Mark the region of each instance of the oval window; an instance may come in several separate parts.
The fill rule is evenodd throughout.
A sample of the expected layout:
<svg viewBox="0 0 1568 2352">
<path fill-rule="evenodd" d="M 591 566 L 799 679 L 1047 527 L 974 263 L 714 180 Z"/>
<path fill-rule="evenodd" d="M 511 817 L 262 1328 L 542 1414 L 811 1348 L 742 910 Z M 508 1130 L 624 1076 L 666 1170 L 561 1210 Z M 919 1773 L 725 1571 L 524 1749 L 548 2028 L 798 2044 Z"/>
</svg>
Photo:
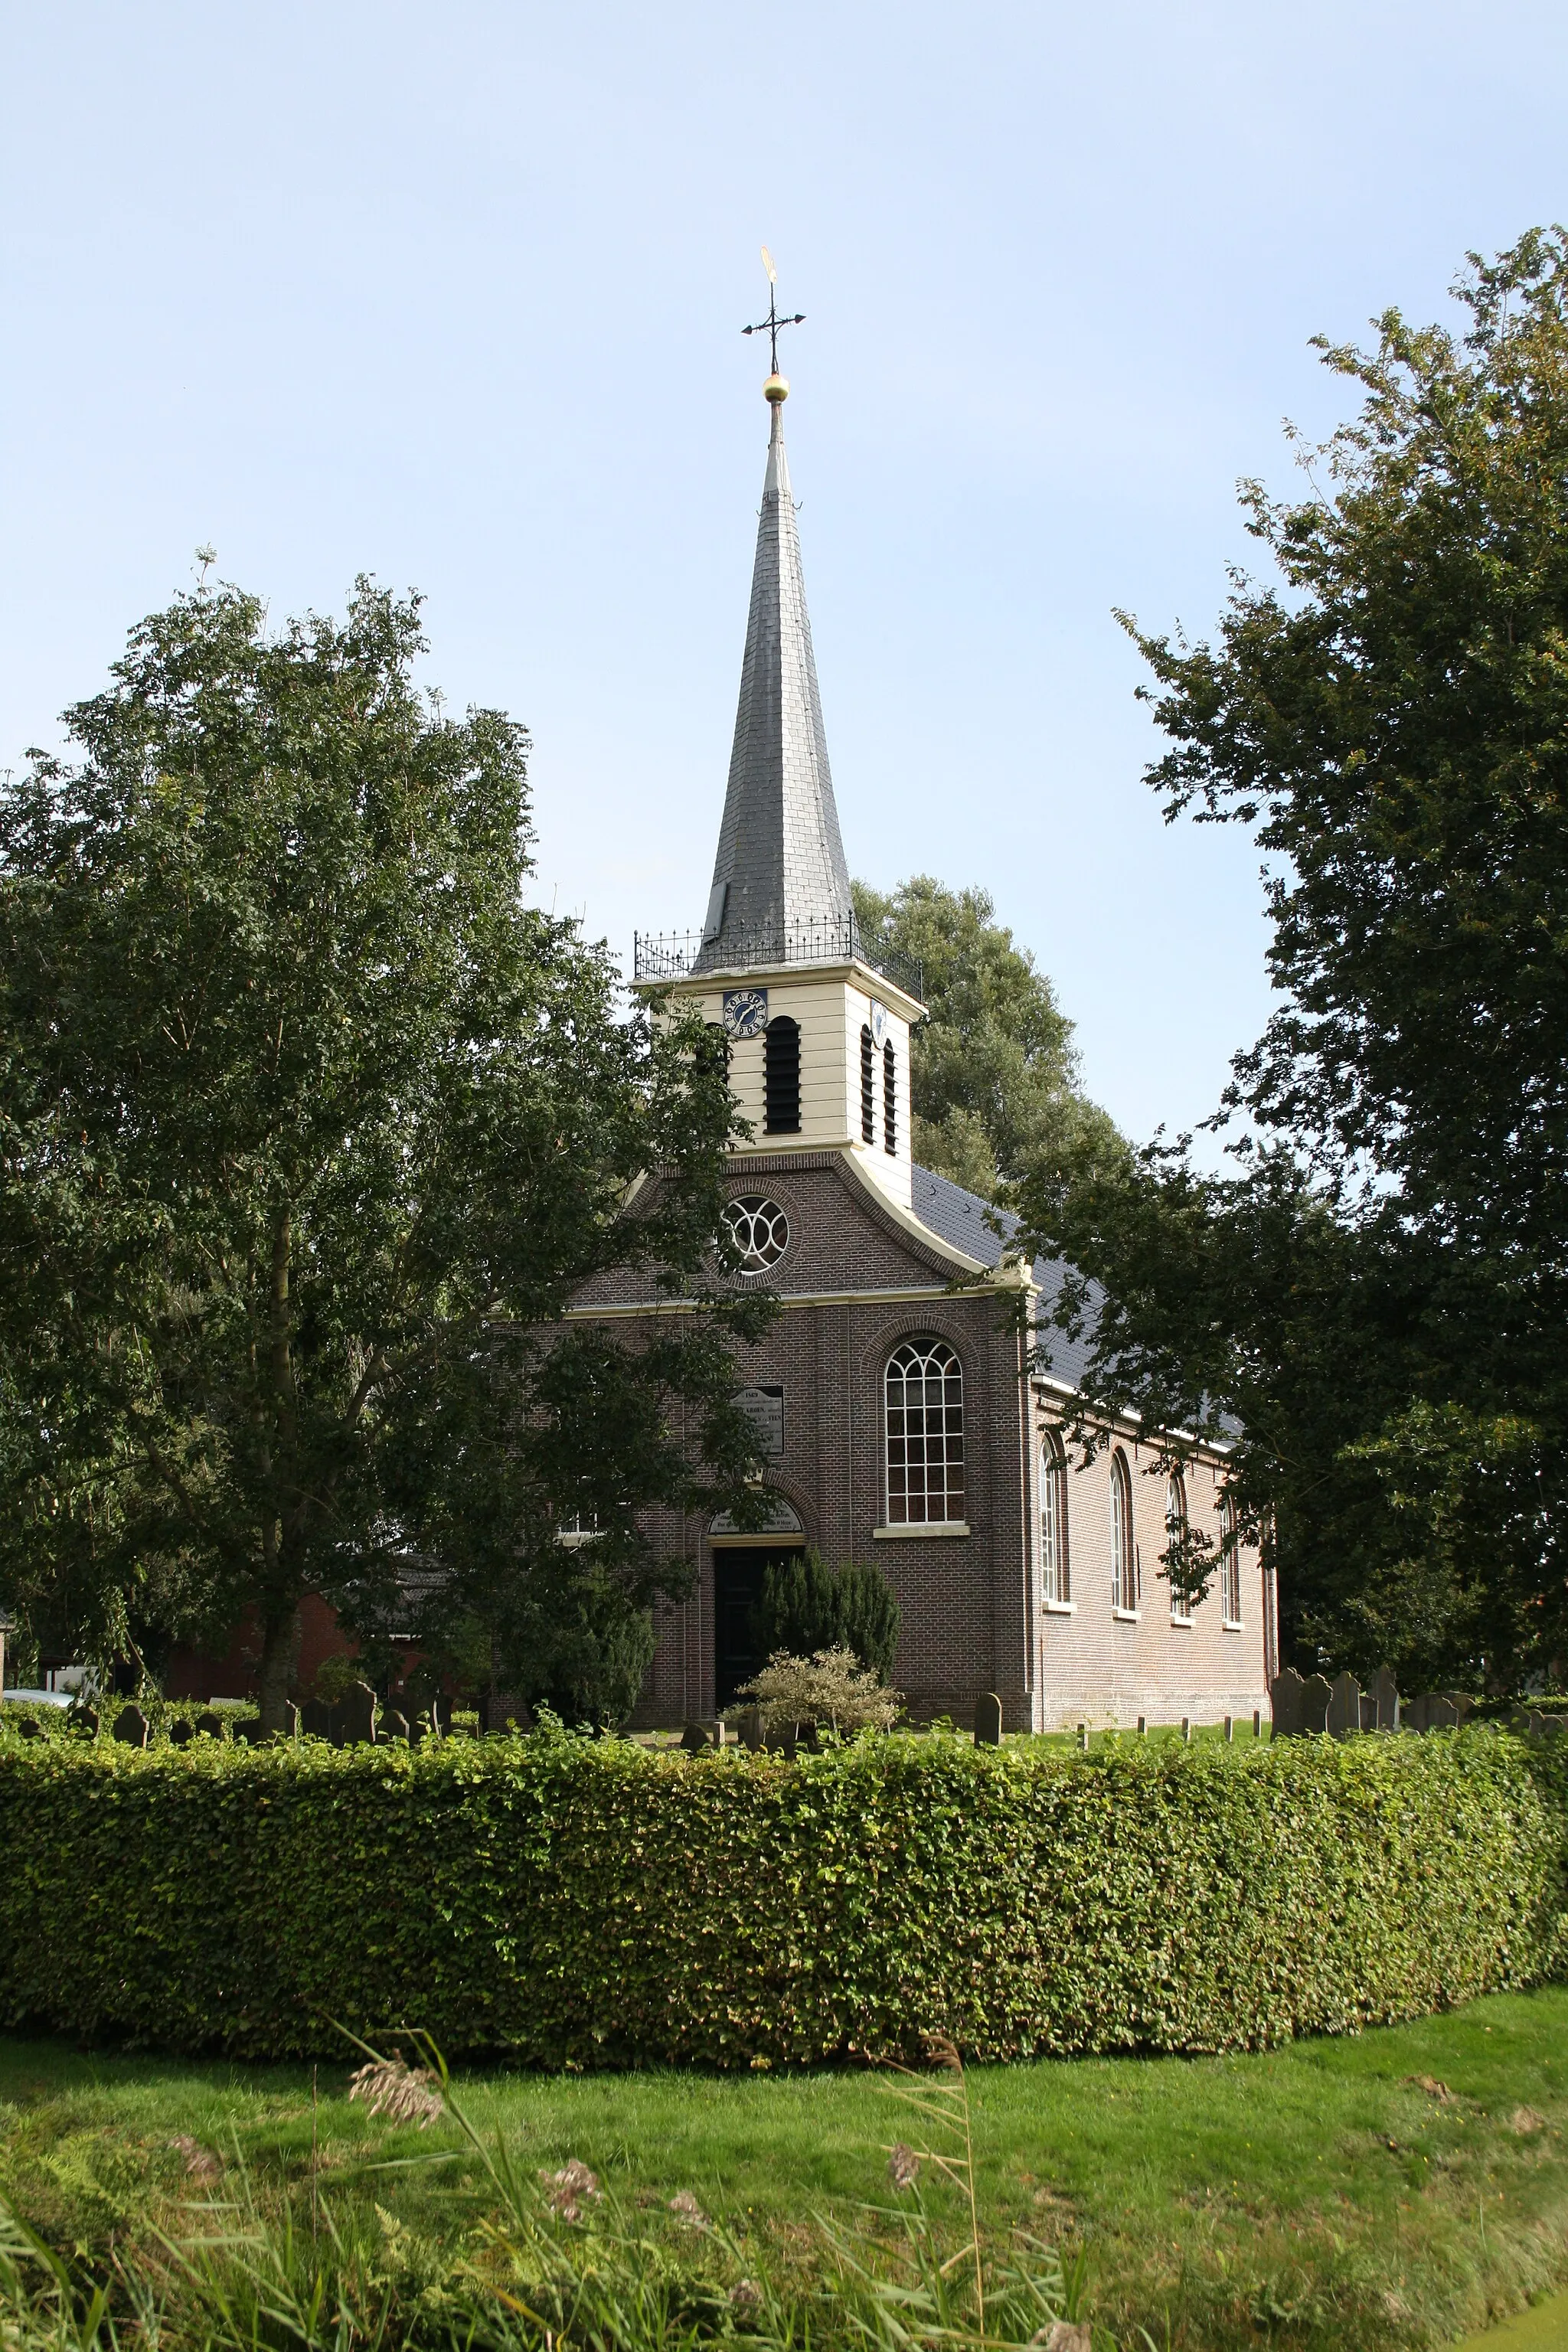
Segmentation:
<svg viewBox="0 0 1568 2352">
<path fill-rule="evenodd" d="M 765 1271 L 781 1260 L 789 1241 L 789 1225 L 784 1210 L 776 1203 L 761 1196 L 742 1196 L 728 1202 L 722 1213 L 726 1231 L 739 1255 L 742 1275 L 755 1275 Z"/>
</svg>

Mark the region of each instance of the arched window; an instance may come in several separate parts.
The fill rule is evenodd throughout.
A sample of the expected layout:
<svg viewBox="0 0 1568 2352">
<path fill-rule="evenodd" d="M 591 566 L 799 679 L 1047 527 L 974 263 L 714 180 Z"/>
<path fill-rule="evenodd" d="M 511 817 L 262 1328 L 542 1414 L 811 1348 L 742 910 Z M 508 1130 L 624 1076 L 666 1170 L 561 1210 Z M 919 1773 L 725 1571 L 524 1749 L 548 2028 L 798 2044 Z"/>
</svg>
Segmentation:
<svg viewBox="0 0 1568 2352">
<path fill-rule="evenodd" d="M 889 1360 L 885 1375 L 888 1524 L 938 1524 L 962 1521 L 965 1517 L 963 1377 L 960 1362 L 952 1349 L 938 1339 L 916 1339 L 900 1346 Z"/>
<path fill-rule="evenodd" d="M 860 1081 L 862 1140 L 868 1145 L 875 1142 L 874 1045 L 869 1024 L 862 1026 L 860 1034 Z"/>
<path fill-rule="evenodd" d="M 1112 1602 L 1113 1608 L 1132 1612 L 1137 1606 L 1137 1559 L 1134 1536 L 1131 1479 L 1125 1454 L 1119 1447 L 1113 1452 L 1110 1465 Z"/>
<path fill-rule="evenodd" d="M 1070 1599 L 1070 1575 L 1068 1545 L 1066 1453 L 1061 1440 L 1057 1433 L 1049 1430 L 1042 1437 L 1040 1450 L 1040 1513 L 1043 1589 L 1045 1600 L 1066 1604 Z"/>
<path fill-rule="evenodd" d="M 1188 1556 L 1188 1515 L 1184 1479 L 1180 1468 L 1173 1468 L 1167 1477 L 1165 1510 L 1167 1568 L 1171 1596 L 1171 1613 L 1173 1622 L 1190 1623 L 1192 1601 Z"/>
<path fill-rule="evenodd" d="M 883 1048 L 883 1098 L 885 1150 L 889 1154 L 897 1153 L 897 1075 L 894 1047 L 890 1040 Z"/>
<path fill-rule="evenodd" d="M 1241 1622 L 1241 1570 L 1239 1528 L 1235 1503 L 1228 1494 L 1221 1498 L 1221 1551 L 1220 1578 L 1223 1620 L 1228 1625 L 1239 1625 Z"/>
<path fill-rule="evenodd" d="M 771 1020 L 764 1032 L 764 1097 L 765 1129 L 767 1132 L 798 1132 L 800 1126 L 800 1035 L 798 1024 L 785 1014 Z"/>
</svg>

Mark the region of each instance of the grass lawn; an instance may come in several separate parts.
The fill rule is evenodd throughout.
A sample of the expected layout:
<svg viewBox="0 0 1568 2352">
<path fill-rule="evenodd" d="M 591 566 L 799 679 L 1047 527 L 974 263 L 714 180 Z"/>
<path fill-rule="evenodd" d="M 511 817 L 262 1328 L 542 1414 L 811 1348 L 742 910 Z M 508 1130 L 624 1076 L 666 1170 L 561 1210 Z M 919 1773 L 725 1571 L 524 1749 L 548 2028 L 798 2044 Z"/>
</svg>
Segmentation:
<svg viewBox="0 0 1568 2352">
<path fill-rule="evenodd" d="M 1160 2344 L 1194 2347 L 1446 2345 L 1568 2280 L 1568 1989 L 1486 1999 L 1441 2018 L 1263 2054 L 1200 2060 L 1092 2060 L 973 2069 L 969 2079 L 983 2217 L 998 2239 L 1016 2228 L 1089 2248 L 1096 2314 L 1127 2343 L 1139 2324 Z M 187 2192 L 176 2134 L 243 2157 L 262 2195 L 300 2194 L 310 2173 L 313 2119 L 323 2189 L 332 2197 L 370 2197 L 414 2235 L 440 2240 L 473 2217 L 437 2185 L 461 2179 L 462 2167 L 362 2173 L 365 2158 L 427 2155 L 452 2132 L 390 2131 L 345 2100 L 347 2070 L 321 2070 L 314 2120 L 310 2070 L 81 2053 L 58 2042 L 0 2039 L 0 2188 L 56 2244 L 92 2251 L 138 2236 Z M 681 2189 L 752 2235 L 784 2272 L 811 2263 L 818 2216 L 889 2200 L 886 2146 L 921 2133 L 884 2076 L 863 2073 L 719 2078 L 667 2073 L 561 2078 L 489 2072 L 460 2075 L 457 2091 L 480 2128 L 505 2130 L 528 2168 L 580 2158 L 651 2217 Z"/>
</svg>

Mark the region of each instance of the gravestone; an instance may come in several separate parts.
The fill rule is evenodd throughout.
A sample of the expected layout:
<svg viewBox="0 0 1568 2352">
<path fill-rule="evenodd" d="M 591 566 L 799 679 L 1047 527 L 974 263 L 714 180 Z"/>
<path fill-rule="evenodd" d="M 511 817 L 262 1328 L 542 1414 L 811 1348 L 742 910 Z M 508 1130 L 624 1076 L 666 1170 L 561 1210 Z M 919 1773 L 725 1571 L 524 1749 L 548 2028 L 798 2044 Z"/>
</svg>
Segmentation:
<svg viewBox="0 0 1568 2352">
<path fill-rule="evenodd" d="M 749 1751 L 755 1753 L 763 1744 L 760 1709 L 754 1706 L 746 1708 L 741 1716 L 738 1727 L 740 1739 Z"/>
<path fill-rule="evenodd" d="M 376 1705 L 374 1694 L 368 1687 L 356 1683 L 331 1710 L 331 1722 L 328 1736 L 339 1746 L 371 1742 L 374 1738 Z"/>
<path fill-rule="evenodd" d="M 133 1704 L 121 1709 L 115 1722 L 113 1735 L 115 1740 L 144 1748 L 148 1743 L 149 1726 L 147 1719 L 140 1708 Z"/>
<path fill-rule="evenodd" d="M 19 1719 L 17 1728 L 22 1738 L 26 1740 L 37 1740 L 45 1737 L 41 1725 L 33 1717 L 24 1717 Z"/>
<path fill-rule="evenodd" d="M 1347 1670 L 1337 1676 L 1330 1686 L 1327 1728 L 1330 1735 L 1341 1740 L 1362 1729 L 1361 1688 L 1355 1677 Z"/>
<path fill-rule="evenodd" d="M 312 1697 L 305 1701 L 299 1710 L 300 1728 L 306 1736 L 330 1739 L 331 1735 L 332 1708 L 320 1699 Z"/>
<path fill-rule="evenodd" d="M 1136 1729 L 1139 1737 L 1145 1737 L 1147 1732 L 1147 1718 L 1141 1714 L 1137 1718 Z"/>
<path fill-rule="evenodd" d="M 190 1723 L 182 1718 L 174 1721 L 170 1725 L 168 1736 L 171 1745 L 181 1748 L 190 1743 L 194 1736 Z"/>
<path fill-rule="evenodd" d="M 1294 1669 L 1286 1667 L 1271 1685 L 1272 1736 L 1276 1738 L 1299 1736 L 1303 1731 L 1302 1704 L 1303 1680 Z"/>
<path fill-rule="evenodd" d="M 1223 1736 L 1226 1745 L 1234 1744 L 1234 1725 L 1232 1717 L 1227 1715 L 1223 1717 Z"/>
<path fill-rule="evenodd" d="M 1088 1753 L 1089 1745 L 1089 1737 L 1087 1724 L 1079 1723 L 1077 1727 L 1077 1737 L 1079 1750 L 1083 1753 Z"/>
<path fill-rule="evenodd" d="M 1457 1729 L 1461 1726 L 1462 1717 L 1460 1705 L 1448 1695 L 1437 1694 L 1431 1698 L 1428 1730 Z"/>
<path fill-rule="evenodd" d="M 1256 1742 L 1261 1738 L 1261 1708 L 1253 1710 L 1252 1722 L 1253 1736 Z"/>
<path fill-rule="evenodd" d="M 999 1746 L 1002 1735 L 1002 1709 L 999 1696 L 993 1693 L 981 1693 L 975 1699 L 973 1719 L 973 1740 L 976 1745 Z"/>
<path fill-rule="evenodd" d="M 1191 1744 L 1192 1731 L 1191 1718 L 1184 1716 L 1181 1720 L 1181 1737 L 1184 1744 Z"/>
<path fill-rule="evenodd" d="M 195 1728 L 197 1734 L 213 1738 L 221 1738 L 223 1735 L 223 1719 L 214 1711 L 208 1710 L 197 1716 Z"/>
<path fill-rule="evenodd" d="M 100 1727 L 100 1720 L 97 1711 L 89 1707 L 85 1707 L 79 1710 L 73 1710 L 69 1719 L 73 1729 L 80 1736 L 89 1739 L 96 1738 Z"/>
<path fill-rule="evenodd" d="M 406 1745 L 409 1741 L 409 1725 L 406 1717 L 398 1709 L 387 1709 L 384 1718 L 388 1740 L 395 1740 Z"/>
<path fill-rule="evenodd" d="M 694 1755 L 704 1752 L 710 1744 L 707 1733 L 702 1725 L 695 1720 L 689 1720 L 684 1727 L 680 1744 L 685 1752 Z"/>
<path fill-rule="evenodd" d="M 1308 1678 L 1302 1685 L 1300 1697 L 1300 1728 L 1304 1735 L 1321 1735 L 1327 1731 L 1329 1712 L 1332 1695 L 1331 1684 L 1320 1673 Z"/>
<path fill-rule="evenodd" d="M 1400 1727 L 1400 1699 L 1394 1678 L 1390 1669 L 1385 1665 L 1379 1672 L 1371 1693 L 1375 1707 L 1375 1728 L 1385 1731 L 1397 1730 Z"/>
</svg>

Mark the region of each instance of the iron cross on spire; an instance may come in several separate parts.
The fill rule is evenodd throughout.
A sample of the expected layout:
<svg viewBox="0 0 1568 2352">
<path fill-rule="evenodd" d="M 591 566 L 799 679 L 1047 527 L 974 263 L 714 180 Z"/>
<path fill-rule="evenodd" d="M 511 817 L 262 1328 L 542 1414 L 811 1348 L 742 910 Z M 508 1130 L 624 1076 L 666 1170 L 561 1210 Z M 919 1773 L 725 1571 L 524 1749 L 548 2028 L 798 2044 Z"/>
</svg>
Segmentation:
<svg viewBox="0 0 1568 2352">
<path fill-rule="evenodd" d="M 763 245 L 762 254 L 770 284 L 770 313 L 767 320 L 746 326 L 741 331 L 747 336 L 766 331 L 770 336 L 772 374 L 778 375 L 777 333 L 783 328 L 792 324 L 804 322 L 805 314 L 799 313 L 781 318 L 776 314 L 776 270 L 769 249 Z"/>
</svg>

